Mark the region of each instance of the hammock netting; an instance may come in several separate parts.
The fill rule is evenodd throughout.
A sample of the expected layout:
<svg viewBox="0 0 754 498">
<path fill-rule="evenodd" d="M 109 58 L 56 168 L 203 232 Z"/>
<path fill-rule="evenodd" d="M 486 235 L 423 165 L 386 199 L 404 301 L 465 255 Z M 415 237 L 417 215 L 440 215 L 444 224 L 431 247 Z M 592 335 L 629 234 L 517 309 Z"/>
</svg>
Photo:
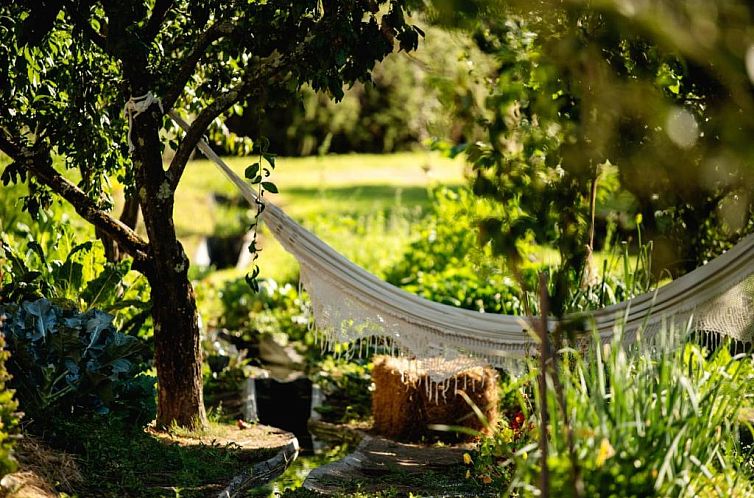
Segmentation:
<svg viewBox="0 0 754 498">
<path fill-rule="evenodd" d="M 514 372 L 520 370 L 524 359 L 536 353 L 531 323 L 524 317 L 484 313 L 452 307 L 427 300 L 388 284 L 347 259 L 288 216 L 274 204 L 265 200 L 264 220 L 273 235 L 300 263 L 300 279 L 310 298 L 314 323 L 324 346 L 332 351 L 339 344 L 350 344 L 346 354 L 358 354 L 366 348 L 385 348 L 393 354 L 415 359 L 414 368 L 426 372 L 432 381 L 440 383 L 466 368 L 488 364 Z M 681 277 L 658 289 L 625 302 L 584 314 L 567 316 L 566 320 L 580 319 L 595 330 L 604 343 L 610 342 L 617 332 L 626 341 L 633 341 L 639 334 L 648 341 L 665 331 L 690 330 L 703 334 L 719 334 L 749 344 L 754 337 L 754 236 L 748 236 L 727 252 L 694 271 Z M 203 140 L 198 146 L 224 173 L 252 206 L 256 205 L 256 194 L 250 185 L 221 160 Z M 188 125 L 172 110 L 171 115 L 183 128 Z M 551 319 L 548 325 L 553 329 L 557 324 Z"/>
</svg>

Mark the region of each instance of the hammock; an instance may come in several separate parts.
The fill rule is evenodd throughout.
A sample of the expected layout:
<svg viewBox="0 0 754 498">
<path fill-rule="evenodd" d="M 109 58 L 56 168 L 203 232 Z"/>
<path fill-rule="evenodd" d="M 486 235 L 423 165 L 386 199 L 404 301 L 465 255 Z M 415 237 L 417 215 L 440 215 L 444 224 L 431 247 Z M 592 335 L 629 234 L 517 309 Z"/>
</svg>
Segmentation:
<svg viewBox="0 0 754 498">
<path fill-rule="evenodd" d="M 332 350 L 336 344 L 352 344 L 349 354 L 357 354 L 364 348 L 387 347 L 393 353 L 417 359 L 416 368 L 426 371 L 433 381 L 441 382 L 464 368 L 486 364 L 515 371 L 521 369 L 521 359 L 534 353 L 534 342 L 530 333 L 532 326 L 524 317 L 475 312 L 430 301 L 388 284 L 347 259 L 292 219 L 271 202 L 266 201 L 264 220 L 274 236 L 300 263 L 300 279 L 310 298 L 315 326 L 323 340 L 323 346 Z M 707 334 L 718 333 L 745 342 L 752 342 L 754 317 L 754 235 L 749 235 L 730 250 L 694 271 L 652 292 L 594 312 L 567 316 L 566 320 L 581 319 L 589 321 L 604 343 L 608 343 L 619 328 L 626 341 L 631 341 L 639 334 L 651 338 L 663 330 L 690 329 Z M 202 139 L 197 146 L 229 179 L 251 205 L 255 205 L 256 194 L 248 183 L 233 172 Z M 169 115 L 185 130 L 189 126 L 172 110 Z M 557 323 L 550 319 L 549 326 L 553 329 Z"/>
</svg>

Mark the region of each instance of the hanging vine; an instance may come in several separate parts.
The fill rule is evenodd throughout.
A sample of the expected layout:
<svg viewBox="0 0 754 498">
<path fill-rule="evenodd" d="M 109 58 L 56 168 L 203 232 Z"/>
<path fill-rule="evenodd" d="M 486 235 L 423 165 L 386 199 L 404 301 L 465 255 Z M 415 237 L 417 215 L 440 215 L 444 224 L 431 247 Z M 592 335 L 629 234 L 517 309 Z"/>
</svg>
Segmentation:
<svg viewBox="0 0 754 498">
<path fill-rule="evenodd" d="M 248 249 L 252 256 L 251 262 L 253 266 L 251 270 L 245 277 L 248 284 L 254 292 L 259 292 L 259 281 L 260 267 L 256 262 L 262 249 L 258 247 L 258 240 L 259 228 L 265 208 L 264 197 L 265 192 L 278 193 L 277 186 L 272 182 L 267 180 L 270 176 L 275 167 L 275 155 L 269 152 L 270 140 L 262 136 L 257 143 L 253 145 L 258 157 L 256 162 L 246 168 L 244 175 L 257 190 L 256 203 L 256 213 L 250 226 L 251 238 Z"/>
</svg>

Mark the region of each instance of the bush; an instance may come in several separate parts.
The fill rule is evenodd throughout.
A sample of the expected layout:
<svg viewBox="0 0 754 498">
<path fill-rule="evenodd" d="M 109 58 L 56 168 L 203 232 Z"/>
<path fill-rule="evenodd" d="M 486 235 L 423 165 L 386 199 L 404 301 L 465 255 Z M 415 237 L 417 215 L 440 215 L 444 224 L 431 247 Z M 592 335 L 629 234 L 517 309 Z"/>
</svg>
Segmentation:
<svg viewBox="0 0 754 498">
<path fill-rule="evenodd" d="M 2 334 L 0 334 L 0 477 L 14 471 L 17 466 L 12 454 L 13 446 L 13 437 L 17 429 L 18 421 L 18 417 L 16 411 L 17 407 L 17 403 L 14 399 L 14 391 L 8 388 L 6 384 L 10 381 L 10 376 L 6 369 L 5 364 L 8 359 L 8 352 L 4 350 L 5 343 Z M 2 324 L 2 316 L 0 316 L 0 327 Z"/>
<path fill-rule="evenodd" d="M 318 364 L 313 377 L 313 382 L 320 387 L 325 398 L 321 406 L 315 409 L 327 422 L 342 423 L 354 420 L 363 420 L 371 415 L 371 390 L 372 380 L 371 375 L 372 365 L 371 360 L 363 359 L 346 360 L 328 356 Z"/>
<path fill-rule="evenodd" d="M 463 308 L 488 312 L 521 315 L 524 311 L 520 297 L 521 291 L 517 283 L 505 272 L 503 259 L 492 257 L 487 247 L 480 249 L 475 232 L 469 228 L 475 227 L 481 208 L 467 189 L 458 190 L 440 189 L 433 193 L 433 207 L 427 221 L 419 230 L 418 235 L 405 251 L 401 260 L 385 271 L 386 280 L 392 284 L 430 300 Z"/>
<path fill-rule="evenodd" d="M 7 367 L 13 376 L 11 386 L 15 388 L 22 409 L 33 418 L 40 419 L 51 413 L 107 413 L 115 409 L 132 419 L 149 420 L 154 414 L 154 378 L 138 375 L 146 348 L 140 339 L 115 331 L 112 316 L 99 310 L 91 310 L 84 313 L 55 305 L 43 298 L 35 301 L 26 301 L 19 305 L 13 304 L 0 304 L 0 316 L 5 315 L 2 331 L 11 354 Z"/>
<path fill-rule="evenodd" d="M 725 347 L 708 356 L 702 348 L 692 344 L 671 350 L 661 344 L 659 350 L 642 344 L 625 347 L 619 334 L 607 349 L 596 336 L 589 352 L 583 354 L 567 349 L 558 361 L 560 384 L 574 438 L 574 451 L 584 489 L 582 496 L 638 497 L 659 496 L 751 496 L 752 489 L 740 462 L 743 454 L 739 439 L 739 412 L 754 377 L 754 364 L 749 356 L 732 357 Z M 490 476 L 506 476 L 514 466 L 516 475 L 511 487 L 525 496 L 535 495 L 542 464 L 537 444 L 519 445 L 520 450 L 496 455 L 501 445 L 483 442 L 478 460 L 485 466 L 476 472 Z M 564 497 L 573 496 L 572 464 L 566 427 L 556 389 L 548 382 L 547 401 L 551 419 L 547 427 L 538 427 L 529 434 L 528 441 L 538 441 L 537 431 L 546 430 L 549 435 L 547 464 L 550 470 L 550 487 Z M 535 393 L 533 415 L 526 423 L 536 424 L 540 408 L 536 385 L 532 385 Z"/>
</svg>

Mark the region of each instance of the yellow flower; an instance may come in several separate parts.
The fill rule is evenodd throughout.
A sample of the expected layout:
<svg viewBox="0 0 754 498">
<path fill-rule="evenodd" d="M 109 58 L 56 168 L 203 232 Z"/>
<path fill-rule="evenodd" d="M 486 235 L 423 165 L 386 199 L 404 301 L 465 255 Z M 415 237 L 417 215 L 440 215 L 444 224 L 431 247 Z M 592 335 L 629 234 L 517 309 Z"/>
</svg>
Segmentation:
<svg viewBox="0 0 754 498">
<path fill-rule="evenodd" d="M 600 467 L 604 465 L 605 461 L 615 455 L 615 451 L 607 438 L 603 438 L 600 445 L 599 451 L 597 456 L 596 463 L 597 467 Z"/>
<path fill-rule="evenodd" d="M 464 453 L 463 456 L 463 460 L 466 465 L 471 465 L 473 462 L 471 457 L 468 453 Z"/>
<path fill-rule="evenodd" d="M 502 441 L 506 443 L 510 443 L 513 441 L 513 437 L 514 435 L 513 430 L 509 428 L 506 428 L 501 431 L 501 435 Z"/>
<path fill-rule="evenodd" d="M 469 479 L 471 477 L 470 470 L 467 469 L 465 476 L 466 479 Z"/>
<path fill-rule="evenodd" d="M 528 458 L 528 454 L 527 452 L 523 452 L 521 456 L 524 461 L 526 461 Z"/>
</svg>

